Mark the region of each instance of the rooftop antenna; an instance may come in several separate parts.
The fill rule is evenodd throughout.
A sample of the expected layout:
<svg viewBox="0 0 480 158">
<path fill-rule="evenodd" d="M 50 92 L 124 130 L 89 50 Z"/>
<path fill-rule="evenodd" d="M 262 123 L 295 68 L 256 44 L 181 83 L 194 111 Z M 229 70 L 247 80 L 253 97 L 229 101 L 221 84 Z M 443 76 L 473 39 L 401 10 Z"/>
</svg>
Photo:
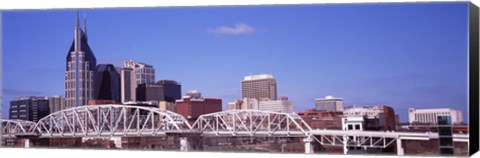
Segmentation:
<svg viewBox="0 0 480 158">
<path fill-rule="evenodd" d="M 84 31 L 86 35 L 87 31 L 87 26 L 86 28 L 87 24 L 86 18 L 86 14 L 84 11 Z"/>
<path fill-rule="evenodd" d="M 76 13 L 76 17 L 75 21 L 76 19 L 75 30 L 75 51 L 79 51 L 80 44 L 79 43 L 79 37 L 80 39 L 79 30 L 79 21 L 78 14 L 79 16 L 79 11 L 77 8 Z"/>
<path fill-rule="evenodd" d="M 87 23 L 86 18 L 86 14 L 84 11 L 84 32 L 85 38 L 88 42 L 87 29 Z"/>
</svg>

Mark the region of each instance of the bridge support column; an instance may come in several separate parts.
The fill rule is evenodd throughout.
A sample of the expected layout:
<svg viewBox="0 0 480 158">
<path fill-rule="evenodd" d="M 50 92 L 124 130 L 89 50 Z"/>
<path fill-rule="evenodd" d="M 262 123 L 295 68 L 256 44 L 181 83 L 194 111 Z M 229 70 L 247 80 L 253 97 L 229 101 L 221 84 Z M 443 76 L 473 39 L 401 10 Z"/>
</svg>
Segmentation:
<svg viewBox="0 0 480 158">
<path fill-rule="evenodd" d="M 23 139 L 22 138 L 23 142 L 25 148 L 30 148 L 30 139 L 28 138 L 24 138 Z"/>
<path fill-rule="evenodd" d="M 397 145 L 396 143 L 397 149 L 397 155 L 404 155 L 404 150 L 402 146 L 402 140 L 401 139 L 397 139 L 396 141 Z"/>
<path fill-rule="evenodd" d="M 190 142 L 189 142 L 187 137 L 181 137 L 180 140 L 180 150 L 183 151 L 189 151 L 193 150 L 191 148 Z"/>
<path fill-rule="evenodd" d="M 343 138 L 343 145 L 344 151 L 343 149 L 345 155 L 346 154 L 348 153 L 347 140 L 348 142 L 347 136 L 344 135 Z"/>
<path fill-rule="evenodd" d="M 303 139 L 303 140 L 305 144 L 305 153 L 308 154 L 312 154 L 314 153 L 314 149 L 312 144 L 313 138 L 311 138 L 310 134 L 309 136 Z"/>
<path fill-rule="evenodd" d="M 183 151 L 189 151 L 198 150 L 202 150 L 202 143 L 201 136 L 198 134 L 191 134 L 193 135 L 189 135 L 181 136 L 180 139 L 180 150 Z"/>
</svg>

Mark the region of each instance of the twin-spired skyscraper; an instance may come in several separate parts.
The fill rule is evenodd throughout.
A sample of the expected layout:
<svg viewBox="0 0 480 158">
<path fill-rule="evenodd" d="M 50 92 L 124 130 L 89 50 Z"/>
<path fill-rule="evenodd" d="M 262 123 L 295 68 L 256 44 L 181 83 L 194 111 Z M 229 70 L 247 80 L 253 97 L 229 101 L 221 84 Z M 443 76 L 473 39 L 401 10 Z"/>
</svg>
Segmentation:
<svg viewBox="0 0 480 158">
<path fill-rule="evenodd" d="M 74 40 L 66 58 L 65 86 L 65 108 L 70 108 L 88 104 L 87 103 L 93 96 L 93 92 L 94 74 L 96 66 L 96 59 L 91 49 L 88 44 L 88 40 L 86 32 L 86 20 L 84 17 L 84 26 L 83 30 L 80 28 L 79 23 L 78 11 L 77 11 L 75 28 L 74 35 Z"/>
</svg>

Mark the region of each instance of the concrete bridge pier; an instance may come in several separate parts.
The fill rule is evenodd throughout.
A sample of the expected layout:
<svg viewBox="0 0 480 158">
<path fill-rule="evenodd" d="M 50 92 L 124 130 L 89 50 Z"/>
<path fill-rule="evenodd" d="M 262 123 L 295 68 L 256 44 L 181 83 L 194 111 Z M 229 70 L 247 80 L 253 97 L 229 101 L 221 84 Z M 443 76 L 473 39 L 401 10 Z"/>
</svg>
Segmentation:
<svg viewBox="0 0 480 158">
<path fill-rule="evenodd" d="M 30 148 L 31 146 L 31 142 L 30 138 L 15 138 L 14 142 L 14 146 L 19 147 Z"/>
<path fill-rule="evenodd" d="M 312 136 L 308 135 L 310 136 L 308 136 L 305 138 L 303 140 L 305 144 L 305 153 L 308 154 L 313 154 L 314 152 L 314 148 L 312 144 L 313 140 Z"/>
<path fill-rule="evenodd" d="M 201 150 L 203 149 L 202 145 L 203 145 L 202 141 L 201 137 L 202 138 L 200 134 L 199 133 L 197 134 L 189 134 L 180 136 L 179 141 L 180 139 L 180 150 L 183 151 L 190 151 Z"/>
<path fill-rule="evenodd" d="M 396 142 L 397 151 L 397 155 L 404 155 L 404 148 L 402 146 L 402 140 L 401 139 L 397 139 Z"/>
<path fill-rule="evenodd" d="M 347 139 L 348 141 L 347 136 L 344 135 L 343 138 L 343 150 L 344 148 L 343 152 L 344 150 L 344 154 L 348 154 Z"/>
<path fill-rule="evenodd" d="M 24 143 L 24 147 L 26 148 L 30 148 L 30 139 L 29 138 L 25 138 L 23 139 Z"/>
</svg>

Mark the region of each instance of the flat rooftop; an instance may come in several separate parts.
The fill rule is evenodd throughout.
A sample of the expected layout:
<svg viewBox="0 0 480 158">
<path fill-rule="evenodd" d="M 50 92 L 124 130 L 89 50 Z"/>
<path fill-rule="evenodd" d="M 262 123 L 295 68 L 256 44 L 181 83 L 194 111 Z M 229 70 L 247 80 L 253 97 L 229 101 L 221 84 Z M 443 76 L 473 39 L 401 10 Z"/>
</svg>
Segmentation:
<svg viewBox="0 0 480 158">
<path fill-rule="evenodd" d="M 257 75 L 245 76 L 244 79 L 245 81 L 249 80 L 253 80 L 268 79 L 274 79 L 273 75 L 269 74 L 261 74 Z"/>
</svg>

